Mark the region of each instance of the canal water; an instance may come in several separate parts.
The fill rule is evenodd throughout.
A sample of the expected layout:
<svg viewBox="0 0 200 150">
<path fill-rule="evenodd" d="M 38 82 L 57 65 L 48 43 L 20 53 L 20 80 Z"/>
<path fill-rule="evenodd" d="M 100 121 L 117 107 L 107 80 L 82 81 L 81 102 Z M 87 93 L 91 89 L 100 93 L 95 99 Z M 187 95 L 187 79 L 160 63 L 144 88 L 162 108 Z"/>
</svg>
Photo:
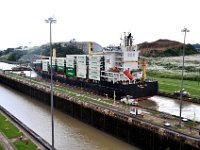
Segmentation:
<svg viewBox="0 0 200 150">
<path fill-rule="evenodd" d="M 16 64 L 10 64 L 2 62 L 0 62 L 0 69 L 5 70 L 11 70 L 13 66 L 14 68 L 16 66 Z"/>
<path fill-rule="evenodd" d="M 59 150 L 67 150 L 65 149 L 74 150 L 123 150 L 121 149 L 130 150 L 137 150 L 139 149 L 122 141 L 111 136 L 99 130 L 92 127 L 73 118 L 55 109 L 55 117 L 54 115 L 55 123 L 55 147 Z M 21 121 L 43 138 L 51 144 L 51 124 L 50 107 L 45 104 L 39 102 L 33 98 L 31 98 L 8 87 L 0 84 L 0 94 L 1 96 L 0 101 L 0 105 L 4 107 Z"/>
<path fill-rule="evenodd" d="M 165 112 L 174 115 L 179 116 L 180 110 L 180 100 L 175 100 L 170 98 L 158 96 L 155 96 L 150 98 L 146 101 L 141 102 L 142 105 L 146 105 L 147 107 L 155 109 L 159 111 Z M 198 104 L 193 103 L 185 101 L 183 101 L 182 106 L 182 117 L 197 121 L 199 121 L 200 123 L 200 105 Z M 152 103 L 154 104 L 156 105 L 152 105 Z"/>
</svg>

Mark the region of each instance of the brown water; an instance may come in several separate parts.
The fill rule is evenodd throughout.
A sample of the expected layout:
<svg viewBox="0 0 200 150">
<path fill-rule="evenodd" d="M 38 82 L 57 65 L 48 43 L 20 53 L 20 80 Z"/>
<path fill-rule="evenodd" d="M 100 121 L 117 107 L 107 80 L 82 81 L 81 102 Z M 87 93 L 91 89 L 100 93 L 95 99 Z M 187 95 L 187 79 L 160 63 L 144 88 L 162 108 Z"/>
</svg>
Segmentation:
<svg viewBox="0 0 200 150">
<path fill-rule="evenodd" d="M 55 117 L 54 115 L 55 123 L 55 147 L 59 150 L 106 150 L 136 150 L 140 149 L 115 138 L 101 131 L 96 129 L 73 118 L 55 109 Z M 0 104 L 20 120 L 42 137 L 50 143 L 51 143 L 51 124 L 50 107 L 44 104 L 39 102 L 36 100 L 25 95 L 0 84 Z"/>
</svg>

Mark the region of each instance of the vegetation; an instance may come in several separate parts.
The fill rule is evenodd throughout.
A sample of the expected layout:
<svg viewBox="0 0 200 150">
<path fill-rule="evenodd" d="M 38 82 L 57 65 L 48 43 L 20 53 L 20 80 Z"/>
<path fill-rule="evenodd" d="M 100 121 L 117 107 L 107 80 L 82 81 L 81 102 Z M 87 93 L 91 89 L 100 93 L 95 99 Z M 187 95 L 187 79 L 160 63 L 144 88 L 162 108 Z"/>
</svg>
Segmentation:
<svg viewBox="0 0 200 150">
<path fill-rule="evenodd" d="M 176 79 L 180 80 L 181 79 L 181 75 L 180 73 L 172 72 L 166 72 L 164 71 L 162 72 L 154 70 L 150 70 L 152 71 L 148 71 L 147 74 L 149 76 L 154 77 L 165 78 L 172 79 Z M 184 80 L 188 80 L 200 82 L 200 75 L 198 74 L 184 74 Z"/>
<path fill-rule="evenodd" d="M 146 58 L 148 59 L 147 76 L 154 77 L 152 78 L 157 77 L 162 78 L 175 79 L 180 80 L 182 76 L 182 67 L 183 57 L 181 56 L 177 56 L 175 57 L 156 57 Z M 185 56 L 184 63 L 184 80 L 196 81 L 197 84 L 199 84 L 200 80 L 200 54 L 194 54 L 196 55 L 191 55 Z"/>
<path fill-rule="evenodd" d="M 8 48 L 5 50 L 0 51 L 0 56 L 4 55 L 9 54 L 9 53 L 14 51 L 14 48 Z"/>
<path fill-rule="evenodd" d="M 18 130 L 18 128 L 17 128 L 5 117 L 1 114 L 0 115 L 0 132 L 3 132 L 8 139 L 11 139 L 15 138 L 17 139 L 13 144 L 16 146 L 17 150 L 36 150 L 37 146 L 30 140 L 28 139 L 24 139 L 20 140 L 19 137 L 24 135 L 23 134 L 23 133 Z M 4 150 L 4 149 L 0 144 L 0 150 Z"/>
<path fill-rule="evenodd" d="M 15 142 L 14 143 L 14 144 L 18 150 L 36 150 L 37 148 L 37 147 L 32 141 L 28 140 L 19 140 Z"/>
<path fill-rule="evenodd" d="M 0 150 L 4 150 L 3 146 L 0 145 Z"/>
<path fill-rule="evenodd" d="M 82 54 L 85 52 L 81 49 L 80 49 L 76 46 L 72 44 L 73 45 L 69 44 L 65 44 L 64 47 L 60 44 L 62 43 L 56 43 L 52 46 L 56 48 L 57 52 L 57 57 L 64 57 L 68 54 Z"/>
<path fill-rule="evenodd" d="M 182 72 L 182 65 L 183 57 L 181 56 L 178 56 L 174 57 L 152 57 L 148 58 L 147 77 L 150 79 L 154 79 L 158 81 L 159 87 L 159 91 L 162 92 L 173 93 L 176 91 L 180 91 L 181 86 Z M 185 56 L 184 63 L 185 61 L 184 68 L 184 89 L 188 92 L 194 97 L 196 97 L 200 98 L 200 54 L 194 54 L 196 55 L 191 55 Z"/>
<path fill-rule="evenodd" d="M 163 57 L 178 56 L 182 56 L 182 49 L 178 49 L 172 48 L 170 49 L 168 49 L 161 54 L 160 56 Z M 192 45 L 188 44 L 187 43 L 185 50 L 185 55 L 190 55 L 199 53 L 197 51 Z"/>
<path fill-rule="evenodd" d="M 8 138 L 15 138 L 20 136 L 24 134 L 22 132 L 18 132 L 20 131 L 2 115 L 0 113 L 0 123 L 1 121 L 0 126 L 0 131 L 4 133 Z"/>
<path fill-rule="evenodd" d="M 65 57 L 67 53 L 68 54 L 83 54 L 83 50 L 78 48 L 76 45 L 72 44 L 64 43 L 65 44 L 61 43 L 54 43 L 53 42 L 52 47 L 56 49 L 57 57 Z M 41 45 L 43 46 L 33 48 L 30 53 L 33 54 L 41 55 L 39 54 L 41 54 L 45 56 L 50 56 L 50 45 L 44 44 L 46 45 Z"/>
<path fill-rule="evenodd" d="M 151 55 L 153 54 L 149 54 L 146 56 L 150 56 L 153 55 L 151 56 L 158 57 L 167 57 L 178 56 L 182 56 L 183 50 L 183 48 L 169 48 L 163 51 L 158 51 L 153 53 L 155 54 Z M 198 53 L 198 52 L 191 44 L 187 44 L 185 48 L 185 55 L 199 54 Z"/>
<path fill-rule="evenodd" d="M 180 90 L 181 80 L 165 78 L 156 77 L 154 76 L 155 77 L 151 77 L 149 78 L 153 78 L 158 81 L 159 87 L 159 91 L 162 92 L 175 93 L 173 92 L 178 91 Z M 184 89 L 188 92 L 195 97 L 196 97 L 200 98 L 200 84 L 198 84 L 198 82 L 188 80 L 184 80 Z"/>
<path fill-rule="evenodd" d="M 28 50 L 27 51 L 27 47 L 20 47 L 22 46 L 15 48 L 9 48 L 5 50 L 1 51 L 0 52 L 0 60 L 7 61 L 23 61 L 22 56 L 26 56 L 29 58 L 27 58 L 30 62 L 31 57 L 34 57 L 36 54 L 39 58 L 39 55 L 48 56 L 50 56 L 50 46 L 49 44 L 45 44 L 38 47 L 34 47 Z M 83 49 L 78 48 L 75 43 L 65 42 L 67 43 L 53 43 L 51 47 L 56 49 L 57 57 L 65 57 L 67 53 L 68 54 L 84 54 L 84 53 Z"/>
<path fill-rule="evenodd" d="M 12 52 L 11 52 L 9 56 L 8 57 L 8 61 L 17 61 L 24 55 L 28 53 L 27 49 L 26 51 L 24 50 L 16 50 Z"/>
<path fill-rule="evenodd" d="M 186 124 L 184 125 L 189 126 L 196 126 L 198 124 L 194 121 L 189 121 L 184 123 Z"/>
<path fill-rule="evenodd" d="M 198 42 L 197 44 L 193 44 L 193 48 L 194 47 L 198 49 L 200 49 L 200 44 Z"/>
</svg>

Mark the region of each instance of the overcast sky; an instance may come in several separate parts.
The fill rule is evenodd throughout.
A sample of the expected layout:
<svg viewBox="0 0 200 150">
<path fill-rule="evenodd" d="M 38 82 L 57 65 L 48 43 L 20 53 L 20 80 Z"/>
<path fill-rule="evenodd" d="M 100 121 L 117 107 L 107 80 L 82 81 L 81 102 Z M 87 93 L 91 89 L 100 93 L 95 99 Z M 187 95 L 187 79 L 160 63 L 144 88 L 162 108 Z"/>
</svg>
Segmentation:
<svg viewBox="0 0 200 150">
<path fill-rule="evenodd" d="M 135 39 L 136 44 L 146 41 L 151 42 L 160 39 L 169 39 L 183 42 L 184 35 L 181 31 L 185 26 L 191 31 L 187 34 L 186 43 L 200 43 L 200 8 L 200 0 L 5 0 L 0 2 L 0 50 L 10 47 L 25 46 L 32 46 L 44 44 L 49 42 L 49 25 L 43 21 L 49 17 L 54 17 L 57 21 L 57 23 L 52 25 L 52 42 L 67 41 L 74 38 L 78 41 L 94 41 L 105 47 L 106 45 L 113 44 L 118 45 L 120 41 L 120 37 L 123 32 L 131 31 Z"/>
</svg>

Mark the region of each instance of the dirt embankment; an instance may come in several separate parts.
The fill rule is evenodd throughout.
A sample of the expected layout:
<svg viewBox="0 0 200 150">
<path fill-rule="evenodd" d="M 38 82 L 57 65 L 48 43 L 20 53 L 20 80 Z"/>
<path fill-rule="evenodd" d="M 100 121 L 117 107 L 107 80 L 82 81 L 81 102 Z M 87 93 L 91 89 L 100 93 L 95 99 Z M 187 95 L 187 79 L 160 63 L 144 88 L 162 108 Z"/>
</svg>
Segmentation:
<svg viewBox="0 0 200 150">
<path fill-rule="evenodd" d="M 175 48 L 179 48 L 183 47 L 183 44 L 179 42 L 165 39 L 159 39 L 159 40 L 152 42 L 144 42 L 140 44 L 138 44 L 138 45 L 141 55 L 146 54 L 150 54 L 161 53 L 166 50 L 168 49 Z"/>
</svg>

